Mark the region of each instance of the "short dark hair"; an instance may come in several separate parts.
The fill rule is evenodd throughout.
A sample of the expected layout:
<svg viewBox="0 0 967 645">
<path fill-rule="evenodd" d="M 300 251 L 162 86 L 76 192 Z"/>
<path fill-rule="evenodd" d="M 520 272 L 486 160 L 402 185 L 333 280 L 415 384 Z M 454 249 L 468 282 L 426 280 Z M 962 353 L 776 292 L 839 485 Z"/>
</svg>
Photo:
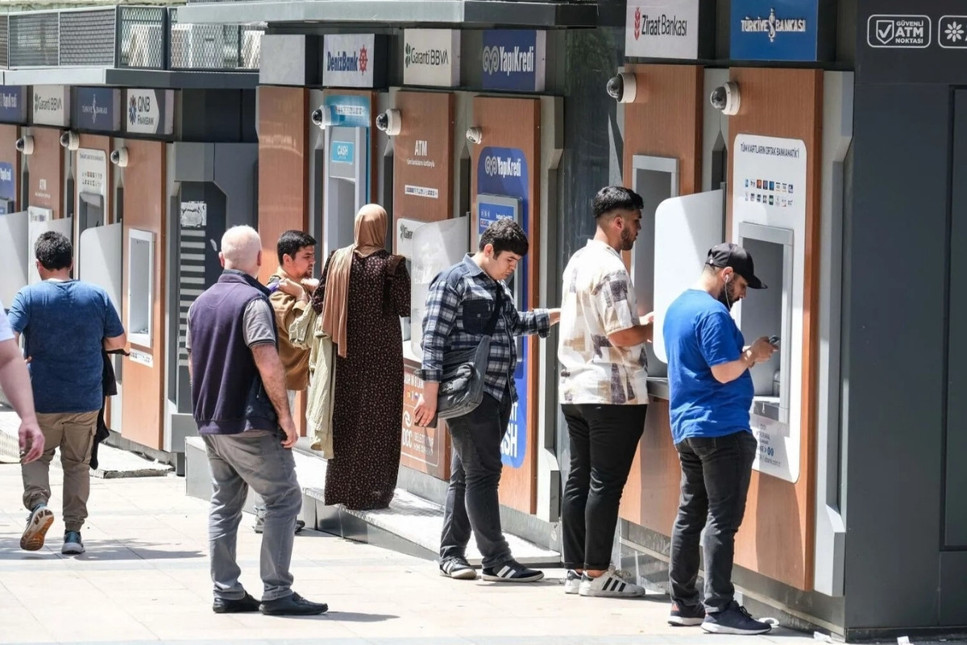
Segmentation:
<svg viewBox="0 0 967 645">
<path fill-rule="evenodd" d="M 303 231 L 295 230 L 286 230 L 280 237 L 277 244 L 278 261 L 281 266 L 283 263 L 283 255 L 288 255 L 293 258 L 303 248 L 316 245 L 316 240 L 311 236 Z"/>
<path fill-rule="evenodd" d="M 627 187 L 612 185 L 600 189 L 593 199 L 593 211 L 596 220 L 617 210 L 641 210 L 644 204 L 641 196 Z"/>
<path fill-rule="evenodd" d="M 46 231 L 39 236 L 34 246 L 35 257 L 45 269 L 53 271 L 71 267 L 72 263 L 72 245 L 69 239 L 61 233 L 53 231 Z"/>
<path fill-rule="evenodd" d="M 493 246 L 495 258 L 503 252 L 507 251 L 523 257 L 529 251 L 529 243 L 523 230 L 517 222 L 510 218 L 500 218 L 490 224 L 480 237 L 479 242 L 479 249 L 481 252 L 488 243 Z"/>
</svg>

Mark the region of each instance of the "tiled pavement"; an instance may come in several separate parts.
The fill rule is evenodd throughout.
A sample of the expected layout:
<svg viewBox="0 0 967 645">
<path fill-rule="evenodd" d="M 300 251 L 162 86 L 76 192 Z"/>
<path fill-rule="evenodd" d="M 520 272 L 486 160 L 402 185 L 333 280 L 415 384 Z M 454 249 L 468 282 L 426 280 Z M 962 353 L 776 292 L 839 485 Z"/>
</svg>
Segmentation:
<svg viewBox="0 0 967 645">
<path fill-rule="evenodd" d="M 673 628 L 666 625 L 667 597 L 657 595 L 635 600 L 597 599 L 563 595 L 562 570 L 548 570 L 548 580 L 540 584 L 518 585 L 452 581 L 439 576 L 434 563 L 309 530 L 296 537 L 294 560 L 295 590 L 310 599 L 328 602 L 331 612 L 321 617 L 295 618 L 213 614 L 206 550 L 206 502 L 184 495 L 184 480 L 173 475 L 123 479 L 93 479 L 89 520 L 83 532 L 88 553 L 73 558 L 59 554 L 63 526 L 58 512 L 45 549 L 31 554 L 18 549 L 25 514 L 20 504 L 21 483 L 18 465 L 0 464 L 0 643 L 84 643 L 138 645 L 143 643 L 348 644 L 438 645 L 449 644 L 668 644 L 716 641 L 714 645 L 748 642 L 750 637 L 705 636 L 696 628 Z M 252 515 L 244 516 L 237 546 L 244 584 L 253 595 L 259 596 L 258 563 L 259 537 L 251 531 Z M 779 628 L 758 640 L 791 644 L 813 642 L 813 636 Z M 60 470 L 52 467 L 53 510 L 60 507 Z"/>
</svg>

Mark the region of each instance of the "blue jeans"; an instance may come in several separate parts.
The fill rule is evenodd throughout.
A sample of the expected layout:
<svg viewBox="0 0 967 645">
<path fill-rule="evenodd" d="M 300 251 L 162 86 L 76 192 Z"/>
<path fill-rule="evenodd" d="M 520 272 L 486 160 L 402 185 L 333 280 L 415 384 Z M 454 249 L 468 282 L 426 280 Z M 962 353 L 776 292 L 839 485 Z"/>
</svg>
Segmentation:
<svg viewBox="0 0 967 645">
<path fill-rule="evenodd" d="M 680 606 L 694 607 L 702 602 L 696 586 L 700 563 L 699 552 L 701 531 L 705 529 L 704 557 L 705 575 L 704 603 L 706 610 L 713 613 L 724 609 L 733 601 L 734 589 L 731 579 L 734 555 L 734 537 L 743 519 L 753 463 L 757 448 L 757 441 L 750 431 L 740 431 L 716 438 L 688 438 L 676 445 L 682 469 L 680 506 L 672 534 L 670 570 L 669 574 L 672 600 Z"/>
<path fill-rule="evenodd" d="M 271 601 L 291 595 L 292 576 L 290 570 L 296 519 L 302 504 L 302 494 L 296 476 L 292 451 L 281 446 L 281 434 L 267 431 L 251 431 L 233 435 L 203 435 L 211 468 L 213 484 L 209 521 L 209 541 L 214 597 L 230 600 L 243 598 L 245 591 L 238 579 L 241 573 L 236 561 L 237 531 L 249 487 L 261 496 L 266 506 L 260 558 L 260 575 L 263 582 L 262 601 Z"/>
<path fill-rule="evenodd" d="M 486 393 L 480 405 L 470 413 L 448 420 L 453 447 L 452 454 L 451 474 L 446 501 L 440 553 L 442 559 L 453 557 L 464 557 L 472 530 L 485 567 L 497 567 L 513 559 L 510 548 L 502 533 L 499 509 L 498 487 L 502 469 L 500 446 L 509 421 L 512 403 L 508 393 L 501 402 Z"/>
</svg>

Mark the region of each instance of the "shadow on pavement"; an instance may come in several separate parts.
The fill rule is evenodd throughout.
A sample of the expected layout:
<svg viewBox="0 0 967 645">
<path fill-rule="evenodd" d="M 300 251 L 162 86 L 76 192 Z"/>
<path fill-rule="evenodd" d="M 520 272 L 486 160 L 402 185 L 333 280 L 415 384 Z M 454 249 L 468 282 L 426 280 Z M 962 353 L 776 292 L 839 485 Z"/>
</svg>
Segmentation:
<svg viewBox="0 0 967 645">
<path fill-rule="evenodd" d="M 383 622 L 385 621 L 400 618 L 396 615 L 372 614 L 353 612 L 329 611 L 324 615 L 334 620 L 350 622 L 367 623 Z"/>
</svg>

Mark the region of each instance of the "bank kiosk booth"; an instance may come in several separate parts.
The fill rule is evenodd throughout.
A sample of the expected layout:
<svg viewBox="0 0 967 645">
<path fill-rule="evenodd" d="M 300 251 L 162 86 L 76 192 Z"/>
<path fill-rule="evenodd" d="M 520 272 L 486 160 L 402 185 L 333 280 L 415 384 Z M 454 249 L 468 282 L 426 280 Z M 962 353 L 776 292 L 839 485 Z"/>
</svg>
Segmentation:
<svg viewBox="0 0 967 645">
<path fill-rule="evenodd" d="M 76 277 L 105 287 L 119 313 L 130 343 L 130 356 L 114 358 L 120 393 L 111 400 L 108 422 L 116 434 L 110 441 L 183 468 L 184 437 L 197 433 L 191 420 L 184 337 L 187 306 L 221 273 L 217 257 L 219 238 L 229 225 L 255 222 L 257 147 L 255 143 L 255 98 L 260 30 L 235 26 L 200 26 L 179 21 L 176 8 L 128 6 L 10 14 L 8 29 L 53 29 L 44 59 L 38 63 L 35 51 L 11 45 L 7 83 L 18 83 L 30 101 L 29 127 L 21 128 L 17 142 L 24 188 L 19 208 L 27 212 L 27 255 L 40 230 L 59 230 L 74 240 Z M 108 35 L 115 48 L 99 46 Z"/>
</svg>

